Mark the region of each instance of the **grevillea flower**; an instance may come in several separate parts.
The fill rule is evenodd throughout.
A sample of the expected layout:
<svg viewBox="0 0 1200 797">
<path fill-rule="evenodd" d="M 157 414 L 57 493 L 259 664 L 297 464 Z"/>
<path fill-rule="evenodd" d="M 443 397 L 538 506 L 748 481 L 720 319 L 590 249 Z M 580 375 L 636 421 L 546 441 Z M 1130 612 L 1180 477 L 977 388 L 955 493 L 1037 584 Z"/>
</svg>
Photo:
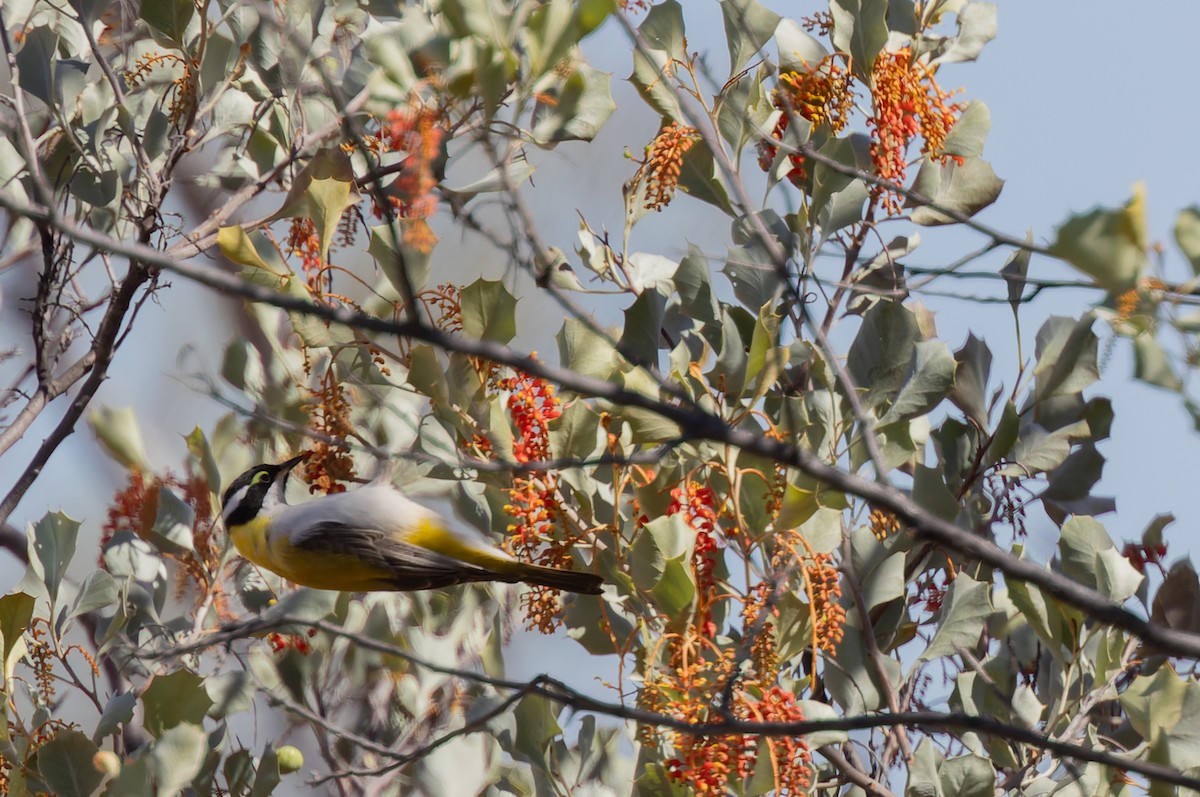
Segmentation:
<svg viewBox="0 0 1200 797">
<path fill-rule="evenodd" d="M 697 627 L 705 637 L 710 639 L 716 636 L 717 628 L 712 616 L 712 604 L 716 597 L 717 587 L 715 573 L 718 557 L 716 496 L 712 489 L 690 480 L 671 490 L 672 499 L 667 508 L 668 515 L 682 514 L 684 520 L 696 533 L 692 559 L 693 578 L 697 588 L 696 617 Z"/>
<path fill-rule="evenodd" d="M 651 210 L 660 211 L 670 203 L 678 184 L 682 169 L 683 157 L 700 137 L 695 129 L 669 122 L 662 129 L 647 148 L 646 157 L 634 177 L 634 184 L 644 184 L 644 208 Z"/>
<path fill-rule="evenodd" d="M 965 106 L 948 102 L 951 93 L 943 91 L 935 80 L 934 69 L 916 60 L 907 47 L 894 52 L 882 52 L 877 56 L 872 72 L 871 91 L 874 111 L 867 123 L 872 129 L 871 155 L 878 177 L 898 185 L 905 183 L 907 168 L 907 151 L 912 140 L 919 136 L 923 139 L 921 153 L 933 158 L 944 158 L 944 144 L 949 133 Z M 873 191 L 875 196 L 882 196 L 883 207 L 890 213 L 900 212 L 901 198 L 896 193 L 876 187 Z"/>
</svg>

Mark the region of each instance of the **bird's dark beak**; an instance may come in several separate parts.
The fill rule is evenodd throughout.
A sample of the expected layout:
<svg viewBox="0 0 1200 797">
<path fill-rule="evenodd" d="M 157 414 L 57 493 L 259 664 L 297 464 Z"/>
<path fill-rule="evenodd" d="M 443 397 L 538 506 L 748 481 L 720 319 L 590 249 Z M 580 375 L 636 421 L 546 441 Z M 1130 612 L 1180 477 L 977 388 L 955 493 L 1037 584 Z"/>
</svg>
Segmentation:
<svg viewBox="0 0 1200 797">
<path fill-rule="evenodd" d="M 282 463 L 278 466 L 281 470 L 282 473 L 289 473 L 296 465 L 305 460 L 311 455 L 311 451 L 305 451 L 299 455 Z"/>
<path fill-rule="evenodd" d="M 285 487 L 291 470 L 310 456 L 312 452 L 306 451 L 299 455 L 277 465 L 275 475 L 273 480 L 275 484 Z"/>
</svg>

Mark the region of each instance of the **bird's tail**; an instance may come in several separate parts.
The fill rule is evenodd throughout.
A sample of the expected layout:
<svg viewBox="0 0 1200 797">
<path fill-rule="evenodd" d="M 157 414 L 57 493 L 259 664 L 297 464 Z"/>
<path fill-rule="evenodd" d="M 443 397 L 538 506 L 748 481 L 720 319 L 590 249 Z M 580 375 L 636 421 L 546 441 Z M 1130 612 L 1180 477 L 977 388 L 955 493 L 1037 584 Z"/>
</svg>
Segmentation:
<svg viewBox="0 0 1200 797">
<path fill-rule="evenodd" d="M 600 595 L 603 578 L 595 574 L 548 567 L 525 563 L 517 563 L 521 566 L 514 573 L 521 582 L 553 588 L 579 594 Z"/>
</svg>

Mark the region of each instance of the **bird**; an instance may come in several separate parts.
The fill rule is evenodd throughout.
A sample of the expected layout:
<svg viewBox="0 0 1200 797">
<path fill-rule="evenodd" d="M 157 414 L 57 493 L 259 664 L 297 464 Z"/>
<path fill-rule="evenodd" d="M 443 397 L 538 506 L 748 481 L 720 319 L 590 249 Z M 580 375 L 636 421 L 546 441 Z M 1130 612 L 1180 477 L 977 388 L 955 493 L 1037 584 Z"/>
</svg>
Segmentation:
<svg viewBox="0 0 1200 797">
<path fill-rule="evenodd" d="M 279 464 L 258 464 L 242 473 L 229 484 L 222 497 L 222 517 L 233 544 L 244 558 L 294 583 L 311 588 L 351 592 L 426 590 L 473 582 L 520 582 L 587 595 L 600 595 L 603 579 L 595 574 L 526 563 L 466 532 L 455 530 L 438 513 L 407 498 L 385 480 L 376 480 L 354 490 L 331 494 L 290 506 L 285 496 L 289 473 L 308 456 L 307 452 Z"/>
</svg>

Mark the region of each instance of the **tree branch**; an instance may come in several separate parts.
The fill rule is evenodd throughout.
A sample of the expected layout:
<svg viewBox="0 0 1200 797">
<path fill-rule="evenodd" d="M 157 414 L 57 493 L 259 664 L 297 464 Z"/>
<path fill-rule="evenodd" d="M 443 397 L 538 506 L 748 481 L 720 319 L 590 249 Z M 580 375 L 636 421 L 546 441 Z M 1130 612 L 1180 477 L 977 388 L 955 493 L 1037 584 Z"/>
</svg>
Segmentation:
<svg viewBox="0 0 1200 797">
<path fill-rule="evenodd" d="M 178 260 L 144 245 L 112 239 L 62 218 L 55 221 L 63 234 L 118 255 L 138 259 L 222 292 L 361 330 L 409 337 L 455 352 L 476 356 L 517 368 L 583 395 L 650 411 L 679 425 L 683 436 L 726 444 L 796 469 L 836 490 L 857 496 L 893 514 L 908 525 L 919 540 L 936 543 L 1001 571 L 1007 577 L 1033 584 L 1052 597 L 1083 611 L 1095 620 L 1126 630 L 1169 655 L 1200 660 L 1200 635 L 1171 629 L 1141 618 L 1092 589 L 1034 563 L 1014 556 L 996 545 L 929 512 L 900 490 L 839 469 L 811 452 L 745 429 L 731 427 L 721 418 L 694 407 L 685 407 L 542 361 L 495 342 L 469 339 L 410 321 L 393 322 L 343 307 L 335 307 L 293 297 L 242 280 L 238 276 L 187 260 Z M 35 218 L 47 218 L 45 209 L 19 203 L 0 193 L 0 207 Z"/>
<path fill-rule="evenodd" d="M 1092 762 L 1143 775 L 1156 781 L 1200 790 L 1200 778 L 1188 776 L 1172 767 L 1142 761 L 1102 750 L 1064 742 L 1046 734 L 989 717 L 975 716 L 960 712 L 912 711 L 895 713 L 889 712 L 790 722 L 760 722 L 726 718 L 716 722 L 692 723 L 677 717 L 601 700 L 586 695 L 547 675 L 524 681 L 496 677 L 461 668 L 436 664 L 417 657 L 407 650 L 343 628 L 323 620 L 312 621 L 285 617 L 260 617 L 226 626 L 199 642 L 157 651 L 142 651 L 145 659 L 168 659 L 195 653 L 280 627 L 308 626 L 334 636 L 351 640 L 361 648 L 397 657 L 423 669 L 510 691 L 539 696 L 579 711 L 587 711 L 698 736 L 742 735 L 772 737 L 797 737 L 819 732 L 864 730 L 902 725 L 938 732 L 974 732 L 1023 743 L 1068 758 Z"/>
</svg>

